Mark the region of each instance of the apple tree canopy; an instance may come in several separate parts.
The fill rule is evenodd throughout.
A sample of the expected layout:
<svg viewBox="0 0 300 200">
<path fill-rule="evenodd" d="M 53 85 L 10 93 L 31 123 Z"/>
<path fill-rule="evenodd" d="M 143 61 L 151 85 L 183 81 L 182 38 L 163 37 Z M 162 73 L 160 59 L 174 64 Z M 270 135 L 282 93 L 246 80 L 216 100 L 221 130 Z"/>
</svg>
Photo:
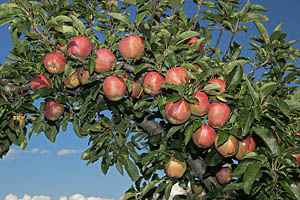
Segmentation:
<svg viewBox="0 0 300 200">
<path fill-rule="evenodd" d="M 281 31 L 283 24 L 276 25 L 273 31 L 268 31 L 264 26 L 264 22 L 273 21 L 265 16 L 267 9 L 260 5 L 240 0 L 93 0 L 9 0 L 0 4 L 0 25 L 7 24 L 13 47 L 6 57 L 7 61 L 0 64 L 0 157 L 5 156 L 12 144 L 24 149 L 31 138 L 43 133 L 53 144 L 59 132 L 67 130 L 68 124 L 72 124 L 74 133 L 80 138 L 89 137 L 89 142 L 81 158 L 89 164 L 93 163 L 101 165 L 102 173 L 106 174 L 110 167 L 115 167 L 121 175 L 127 172 L 133 183 L 124 195 L 124 199 L 168 199 L 173 185 L 177 183 L 189 192 L 176 199 L 300 199 L 300 95 L 299 84 L 300 71 L 299 62 L 300 52 L 296 45 L 298 40 L 286 41 L 287 34 Z M 225 166 L 230 168 L 221 179 L 215 175 Z M 248 27 L 253 24 L 257 28 L 253 36 L 248 33 Z M 186 10 L 187 3 L 194 5 L 193 16 Z M 239 40 L 236 35 L 247 34 L 247 42 Z M 208 148 L 198 144 L 209 143 Z M 262 75 L 256 72 L 263 70 Z M 216 134 L 211 134 L 211 128 Z"/>
</svg>

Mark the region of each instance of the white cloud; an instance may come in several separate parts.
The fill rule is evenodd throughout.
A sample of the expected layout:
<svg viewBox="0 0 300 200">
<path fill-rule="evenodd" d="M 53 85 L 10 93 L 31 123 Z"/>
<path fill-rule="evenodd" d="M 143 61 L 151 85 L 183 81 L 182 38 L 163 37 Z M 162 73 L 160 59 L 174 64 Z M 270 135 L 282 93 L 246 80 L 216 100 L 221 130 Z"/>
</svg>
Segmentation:
<svg viewBox="0 0 300 200">
<path fill-rule="evenodd" d="M 15 156 L 20 152 L 18 150 L 14 149 L 10 149 L 7 154 L 3 157 L 3 160 L 13 160 L 17 157 Z"/>
<path fill-rule="evenodd" d="M 16 195 L 12 194 L 8 194 L 5 199 L 6 200 L 50 200 L 52 199 L 48 196 L 42 195 L 38 196 L 34 196 L 32 197 L 27 194 L 24 195 L 23 198 L 19 199 Z M 112 199 L 107 198 L 93 197 L 86 197 L 80 194 L 75 194 L 70 197 L 69 198 L 69 199 L 65 196 L 60 197 L 59 200 L 114 200 Z"/>
<path fill-rule="evenodd" d="M 40 151 L 40 149 L 38 148 L 34 148 L 29 151 L 32 153 L 36 153 Z"/>
<path fill-rule="evenodd" d="M 43 154 L 49 153 L 49 151 L 47 150 L 41 150 L 40 153 Z"/>
<path fill-rule="evenodd" d="M 8 194 L 5 199 L 6 200 L 18 200 L 18 197 L 13 194 Z"/>
<path fill-rule="evenodd" d="M 83 150 L 69 149 L 64 149 L 60 150 L 57 154 L 59 156 L 65 155 L 74 154 L 81 152 Z"/>
</svg>

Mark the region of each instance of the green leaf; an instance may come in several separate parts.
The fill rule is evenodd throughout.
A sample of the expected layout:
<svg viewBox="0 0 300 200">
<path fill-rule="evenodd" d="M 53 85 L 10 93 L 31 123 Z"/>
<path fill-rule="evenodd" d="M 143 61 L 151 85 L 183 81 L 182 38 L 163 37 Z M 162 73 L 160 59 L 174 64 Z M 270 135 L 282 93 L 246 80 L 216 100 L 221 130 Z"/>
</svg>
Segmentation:
<svg viewBox="0 0 300 200">
<path fill-rule="evenodd" d="M 261 104 L 263 103 L 266 97 L 276 90 L 277 87 L 279 86 L 277 82 L 271 82 L 264 84 L 260 89 L 260 98 Z"/>
<path fill-rule="evenodd" d="M 243 189 L 245 193 L 249 195 L 252 189 L 252 186 L 254 182 L 256 179 L 261 177 L 262 176 L 261 169 L 261 164 L 259 162 L 255 162 L 255 163 L 250 164 L 247 168 L 243 176 Z"/>
<path fill-rule="evenodd" d="M 269 43 L 270 41 L 269 35 L 266 29 L 263 24 L 257 21 L 254 21 L 255 24 L 260 34 L 265 42 L 265 43 Z"/>
<path fill-rule="evenodd" d="M 108 15 L 128 25 L 131 30 L 132 28 L 133 30 L 134 26 L 127 15 L 124 15 L 120 13 L 115 13 L 111 12 L 106 15 Z"/>
<path fill-rule="evenodd" d="M 242 176 L 245 172 L 249 165 L 257 161 L 249 160 L 245 160 L 239 163 L 238 164 L 236 168 L 232 171 L 232 176 L 238 178 Z"/>
<path fill-rule="evenodd" d="M 150 15 L 150 12 L 147 10 L 142 12 L 137 14 L 135 18 L 135 22 L 137 28 L 138 27 L 144 19 Z"/>
<path fill-rule="evenodd" d="M 0 99 L 0 106 L 7 105 L 8 105 L 10 104 L 11 103 L 2 99 Z"/>
<path fill-rule="evenodd" d="M 82 21 L 77 18 L 76 16 L 72 15 L 71 16 L 73 22 L 73 26 L 77 28 L 76 29 L 81 33 L 79 34 L 84 35 L 86 31 L 86 28 Z"/>
<path fill-rule="evenodd" d="M 226 78 L 226 90 L 230 91 L 231 90 L 235 89 L 235 88 L 241 81 L 243 75 L 243 71 L 242 66 L 238 65 L 228 74 L 228 76 Z"/>
<path fill-rule="evenodd" d="M 181 126 L 183 125 L 178 125 L 180 126 L 172 126 L 169 130 L 166 136 L 166 138 L 168 138 L 172 136 L 174 134 L 183 127 Z"/>
<path fill-rule="evenodd" d="M 300 187 L 296 185 L 298 184 L 294 183 L 289 183 L 286 181 L 280 181 L 280 185 L 284 188 L 286 192 L 290 194 L 290 195 L 296 199 L 300 199 Z"/>
<path fill-rule="evenodd" d="M 144 187 L 141 193 L 141 198 L 143 198 L 154 186 L 155 188 L 155 183 L 156 185 L 159 181 L 160 183 L 160 180 L 154 180 L 152 181 L 148 184 L 145 186 Z"/>
<path fill-rule="evenodd" d="M 248 63 L 248 61 L 246 60 L 235 60 L 233 61 L 232 61 L 227 65 L 226 70 L 227 71 L 229 72 L 233 70 L 235 66 L 240 65 L 242 66 Z"/>
<path fill-rule="evenodd" d="M 184 140 L 184 144 L 187 145 L 190 140 L 191 139 L 194 132 L 201 124 L 202 123 L 193 123 L 187 127 L 184 134 L 185 136 Z"/>
<path fill-rule="evenodd" d="M 249 10 L 250 12 L 257 11 L 261 11 L 265 12 L 268 10 L 266 9 L 262 6 L 258 4 L 254 4 L 252 5 L 251 5 Z"/>
<path fill-rule="evenodd" d="M 175 47 L 176 46 L 188 39 L 194 37 L 199 36 L 199 33 L 195 31 L 186 31 L 182 33 L 178 36 L 178 40 L 180 40 L 176 43 Z"/>
<path fill-rule="evenodd" d="M 176 102 L 182 99 L 182 96 L 178 93 L 171 93 L 173 94 L 166 98 L 168 99 L 165 101 L 170 102 Z"/>
<path fill-rule="evenodd" d="M 239 124 L 242 130 L 242 136 L 246 136 L 249 132 L 252 124 L 254 120 L 254 114 L 253 110 L 248 110 L 250 111 L 245 110 L 243 111 L 242 112 L 242 113 L 239 118 Z"/>
<path fill-rule="evenodd" d="M 166 187 L 164 195 L 164 199 L 169 199 L 171 191 L 173 186 L 176 182 L 172 182 Z"/>
<path fill-rule="evenodd" d="M 136 0 L 120 0 L 120 2 L 121 2 L 128 5 L 136 5 L 137 4 Z"/>
<path fill-rule="evenodd" d="M 244 21 L 246 23 L 253 21 L 264 21 L 268 22 L 269 21 L 268 17 L 267 17 L 264 15 L 260 13 L 247 13 Z"/>
<path fill-rule="evenodd" d="M 251 129 L 253 129 L 253 130 L 264 142 L 273 154 L 274 155 L 276 155 L 278 152 L 279 148 L 276 137 L 266 128 L 262 126 L 258 125 L 257 125 Z"/>
<path fill-rule="evenodd" d="M 222 162 L 223 158 L 217 151 L 215 148 L 212 148 L 210 152 L 206 155 L 205 159 L 205 163 L 206 162 L 208 166 L 212 167 L 216 166 L 220 163 Z"/>
<path fill-rule="evenodd" d="M 250 7 L 251 5 L 249 0 L 247 2 L 240 12 L 239 12 L 241 16 L 242 16 L 249 12 Z"/>
<path fill-rule="evenodd" d="M 209 29 L 204 27 L 203 26 L 203 31 L 206 43 L 208 45 L 211 43 L 212 39 L 211 33 Z"/>
<path fill-rule="evenodd" d="M 135 164 L 130 160 L 128 159 L 130 158 L 125 158 L 125 168 L 132 181 L 136 181 L 139 177 L 139 173 L 137 168 Z"/>
<path fill-rule="evenodd" d="M 75 117 L 75 118 L 72 123 L 73 123 L 73 129 L 76 134 L 79 138 L 80 138 L 84 137 L 81 135 L 80 125 L 79 127 L 79 122 L 78 118 Z"/>
<path fill-rule="evenodd" d="M 58 134 L 58 131 L 56 127 L 54 126 L 49 126 L 49 129 L 45 131 L 45 134 L 48 139 L 53 143 L 55 142 L 57 134 Z"/>
<path fill-rule="evenodd" d="M 246 83 L 248 87 L 249 91 L 250 94 L 253 101 L 255 105 L 259 105 L 259 96 L 258 92 L 257 92 L 248 78 L 246 76 Z"/>
<path fill-rule="evenodd" d="M 282 22 L 278 25 L 277 26 L 274 30 L 274 32 L 277 31 L 281 32 L 281 29 L 283 25 L 283 22 Z"/>
<path fill-rule="evenodd" d="M 207 69 L 200 73 L 200 75 L 196 78 L 200 81 L 201 81 L 209 77 L 222 73 L 224 71 L 220 68 L 213 67 L 215 68 L 211 68 Z"/>
</svg>

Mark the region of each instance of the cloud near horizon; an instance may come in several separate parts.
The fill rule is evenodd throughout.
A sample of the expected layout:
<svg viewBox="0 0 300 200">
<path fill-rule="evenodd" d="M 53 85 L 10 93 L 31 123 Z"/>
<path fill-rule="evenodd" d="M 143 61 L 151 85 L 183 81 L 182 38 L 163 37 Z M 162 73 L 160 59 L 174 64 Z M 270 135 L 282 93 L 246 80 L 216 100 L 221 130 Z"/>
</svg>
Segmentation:
<svg viewBox="0 0 300 200">
<path fill-rule="evenodd" d="M 8 194 L 5 199 L 6 200 L 51 200 L 51 197 L 49 196 L 41 195 L 37 196 L 33 196 L 31 197 L 30 195 L 26 194 L 21 198 L 19 199 L 16 195 L 12 194 Z M 113 200 L 113 199 L 97 197 L 86 197 L 80 194 L 75 194 L 68 198 L 65 196 L 59 198 L 59 200 Z"/>
<path fill-rule="evenodd" d="M 49 153 L 49 150 L 42 150 L 38 148 L 34 148 L 30 150 L 20 150 L 12 148 L 8 151 L 8 152 L 3 158 L 3 160 L 12 160 L 16 159 L 17 155 L 21 153 L 25 153 L 38 154 L 36 153 L 44 154 Z"/>
<path fill-rule="evenodd" d="M 57 154 L 59 156 L 67 155 L 72 154 L 74 154 L 82 152 L 82 150 L 80 149 L 64 149 L 60 150 Z"/>
</svg>

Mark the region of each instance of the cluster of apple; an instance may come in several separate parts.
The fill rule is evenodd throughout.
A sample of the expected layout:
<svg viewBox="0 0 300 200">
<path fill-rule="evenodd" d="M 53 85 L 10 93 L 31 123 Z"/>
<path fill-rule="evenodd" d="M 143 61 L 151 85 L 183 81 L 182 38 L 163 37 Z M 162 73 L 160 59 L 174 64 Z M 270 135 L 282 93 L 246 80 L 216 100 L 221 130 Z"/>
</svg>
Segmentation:
<svg viewBox="0 0 300 200">
<path fill-rule="evenodd" d="M 127 92 L 126 82 L 122 76 L 115 75 L 111 75 L 104 80 L 103 87 L 103 92 L 108 99 L 112 101 L 117 101 L 123 98 Z M 136 59 L 140 58 L 144 50 L 144 45 L 142 39 L 136 35 L 130 35 L 119 42 L 119 50 L 122 56 L 125 60 L 132 59 Z M 86 59 L 92 51 L 92 44 L 86 37 L 80 36 L 76 36 L 67 43 L 66 50 L 68 56 L 73 57 L 75 56 L 80 59 Z M 108 48 L 102 48 L 93 52 L 98 56 L 95 60 L 95 73 L 101 73 L 113 70 L 116 65 L 117 60 L 113 53 Z M 61 52 L 66 47 L 61 46 L 59 51 L 49 53 L 44 56 L 44 65 L 48 72 L 52 74 L 62 74 L 65 70 L 66 62 L 66 58 Z M 72 89 L 78 87 L 81 83 L 83 86 L 90 77 L 89 71 L 80 67 L 78 70 L 70 74 L 64 81 L 65 87 Z M 54 121 L 58 120 L 64 111 L 64 107 L 57 100 L 53 100 L 46 103 L 43 110 L 45 117 L 49 120 Z M 30 83 L 32 91 L 36 91 L 43 87 L 51 87 L 52 83 L 51 80 L 47 79 L 45 75 L 39 74 L 32 78 Z M 132 82 L 133 90 L 131 96 L 137 96 L 141 89 L 139 83 Z"/>
</svg>

